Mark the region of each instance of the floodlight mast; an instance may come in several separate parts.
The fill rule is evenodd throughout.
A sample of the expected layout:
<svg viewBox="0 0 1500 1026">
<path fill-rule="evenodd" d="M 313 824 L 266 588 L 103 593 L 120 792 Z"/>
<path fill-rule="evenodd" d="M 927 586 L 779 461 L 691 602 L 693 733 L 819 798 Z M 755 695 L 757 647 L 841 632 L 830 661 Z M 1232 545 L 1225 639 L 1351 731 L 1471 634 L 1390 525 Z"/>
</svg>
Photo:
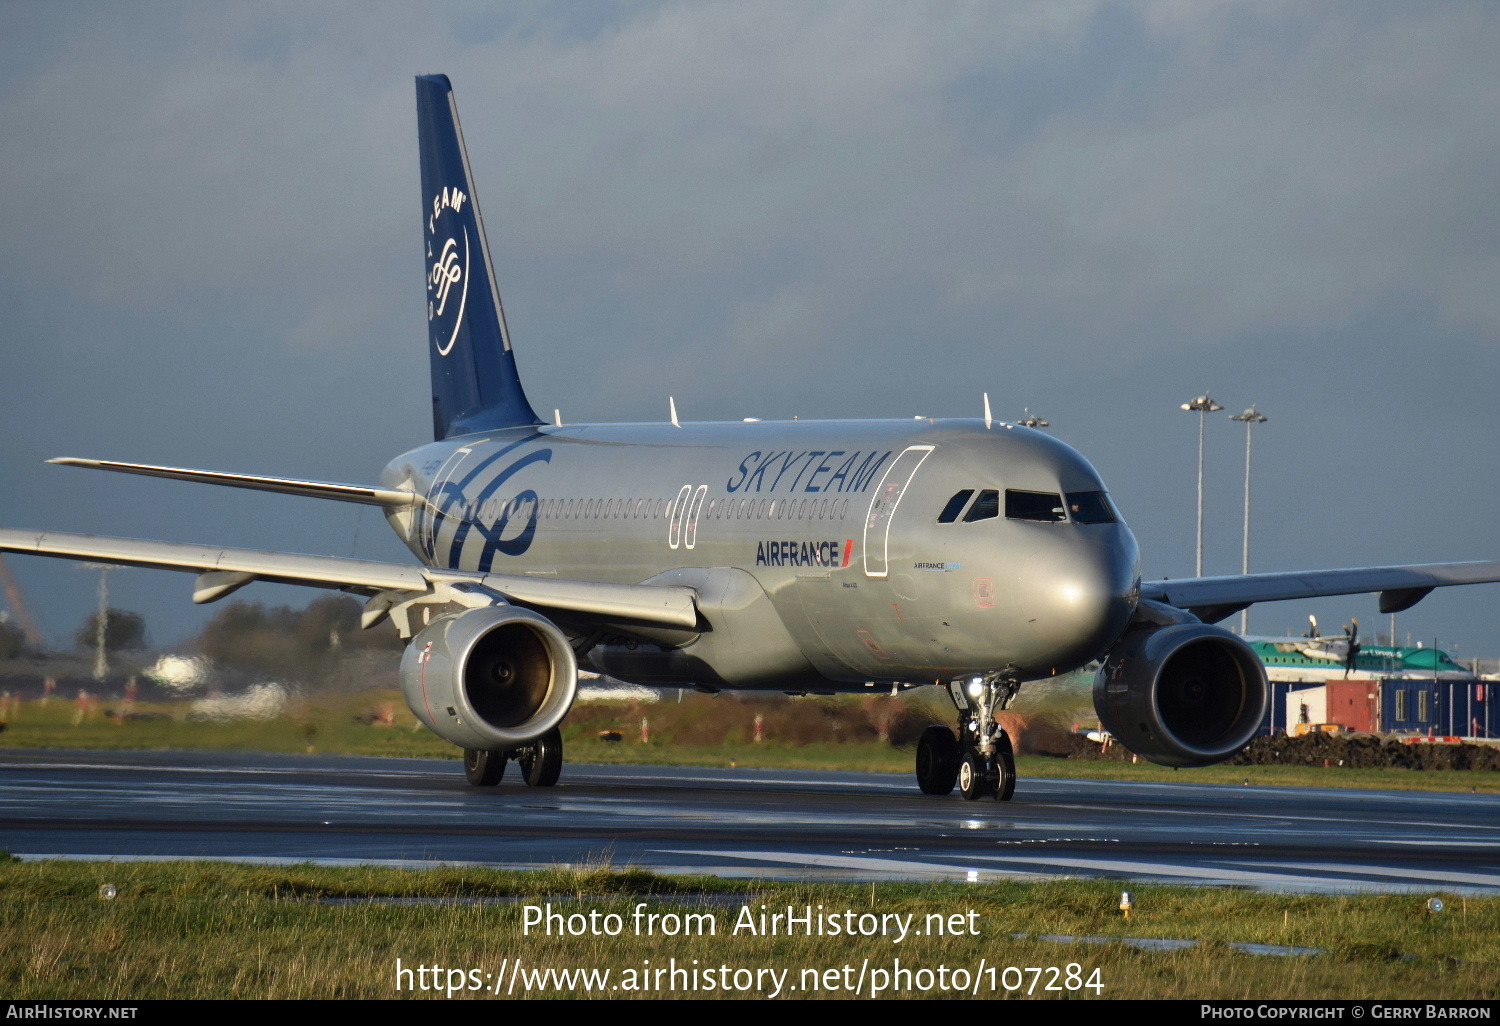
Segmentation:
<svg viewBox="0 0 1500 1026">
<path fill-rule="evenodd" d="M 1197 503 L 1195 576 L 1202 577 L 1203 572 L 1204 454 L 1204 428 L 1207 413 L 1221 411 L 1224 407 L 1213 400 L 1210 393 L 1206 393 L 1180 406 L 1181 410 L 1198 412 L 1200 416 L 1197 469 Z"/>
<path fill-rule="evenodd" d="M 1242 547 L 1242 574 L 1249 574 L 1250 519 L 1251 501 L 1251 446 L 1252 430 L 1255 424 L 1264 423 L 1268 418 L 1258 412 L 1253 404 L 1241 414 L 1229 417 L 1233 421 L 1246 423 L 1246 431 L 1243 532 Z M 1248 608 L 1240 612 L 1240 634 L 1244 637 L 1248 632 Z"/>
</svg>

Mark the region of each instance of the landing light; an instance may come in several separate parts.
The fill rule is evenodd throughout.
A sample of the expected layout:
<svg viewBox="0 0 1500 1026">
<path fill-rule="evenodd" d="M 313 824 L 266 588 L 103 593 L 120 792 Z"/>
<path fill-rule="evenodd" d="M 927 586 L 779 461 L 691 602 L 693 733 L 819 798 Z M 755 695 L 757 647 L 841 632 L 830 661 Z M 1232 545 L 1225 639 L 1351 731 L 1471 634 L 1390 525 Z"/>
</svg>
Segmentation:
<svg viewBox="0 0 1500 1026">
<path fill-rule="evenodd" d="M 968 694 L 972 697 L 978 698 L 983 693 L 983 685 L 982 678 L 976 677 L 969 682 L 967 689 Z"/>
</svg>

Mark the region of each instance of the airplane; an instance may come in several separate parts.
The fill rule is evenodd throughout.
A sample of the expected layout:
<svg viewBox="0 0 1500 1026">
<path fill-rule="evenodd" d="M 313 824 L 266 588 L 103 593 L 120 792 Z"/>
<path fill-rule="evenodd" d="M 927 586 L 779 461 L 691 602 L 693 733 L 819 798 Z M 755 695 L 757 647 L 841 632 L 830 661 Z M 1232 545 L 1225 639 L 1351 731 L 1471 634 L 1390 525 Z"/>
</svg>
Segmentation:
<svg viewBox="0 0 1500 1026">
<path fill-rule="evenodd" d="M 519 379 L 449 79 L 434 74 L 416 79 L 434 441 L 394 458 L 371 486 L 74 458 L 49 462 L 377 506 L 417 560 L 410 564 L 13 529 L 0 530 L 0 550 L 196 573 L 193 602 L 214 602 L 257 580 L 340 590 L 364 597 L 363 627 L 391 618 L 406 644 L 399 672 L 404 698 L 423 725 L 463 750 L 467 780 L 494 786 L 514 760 L 528 786 L 555 785 L 564 761 L 559 725 L 576 699 L 579 667 L 650 687 L 822 694 L 938 685 L 956 708 L 956 729 L 935 723 L 922 734 L 914 757 L 918 788 L 927 794 L 1010 800 L 1017 785 L 1013 743 L 996 719 L 1025 683 L 1101 662 L 1092 693 L 1102 727 L 1140 756 L 1167 766 L 1201 766 L 1228 759 L 1253 738 L 1270 693 L 1262 661 L 1242 639 L 1215 624 L 1255 602 L 1378 592 L 1382 613 L 1409 608 L 1436 587 L 1500 581 L 1500 560 L 1142 581 L 1138 544 L 1095 469 L 1075 449 L 1032 427 L 982 419 L 681 423 L 620 424 L 549 424 L 536 414 Z"/>
</svg>

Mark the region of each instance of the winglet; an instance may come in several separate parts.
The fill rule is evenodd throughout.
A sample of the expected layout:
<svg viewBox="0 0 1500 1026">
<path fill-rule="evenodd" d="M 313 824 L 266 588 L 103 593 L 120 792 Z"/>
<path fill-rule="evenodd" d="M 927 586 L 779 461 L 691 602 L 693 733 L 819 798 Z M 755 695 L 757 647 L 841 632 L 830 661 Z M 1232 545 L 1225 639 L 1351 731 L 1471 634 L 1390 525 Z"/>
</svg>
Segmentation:
<svg viewBox="0 0 1500 1026">
<path fill-rule="evenodd" d="M 435 438 L 439 440 L 461 434 L 541 423 L 524 393 L 515 364 L 450 83 L 445 75 L 430 75 L 416 79 L 431 380 Z"/>
</svg>

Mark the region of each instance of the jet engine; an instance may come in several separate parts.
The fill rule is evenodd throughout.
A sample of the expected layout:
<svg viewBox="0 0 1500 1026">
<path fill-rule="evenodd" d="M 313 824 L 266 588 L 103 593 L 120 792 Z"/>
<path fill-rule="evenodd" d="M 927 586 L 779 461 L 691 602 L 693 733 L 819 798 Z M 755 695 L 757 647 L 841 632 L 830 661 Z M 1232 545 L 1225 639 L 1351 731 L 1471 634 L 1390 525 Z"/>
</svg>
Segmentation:
<svg viewBox="0 0 1500 1026">
<path fill-rule="evenodd" d="M 419 719 L 441 737 L 463 748 L 494 751 L 512 749 L 534 741 L 563 720 L 577 694 L 577 668 L 574 652 L 563 632 L 542 615 L 513 605 L 465 610 L 440 616 L 411 640 L 401 662 L 401 682 L 406 702 Z"/>
<path fill-rule="evenodd" d="M 1200 766 L 1218 763 L 1234 755 L 1254 737 L 1264 718 L 1270 689 L 1259 656 L 1235 635 L 1223 629 L 1196 621 L 1165 626 L 1142 626 L 1128 632 L 1110 651 L 1094 682 L 1093 699 L 1102 726 L 1130 750 L 1154 762 L 1171 766 Z"/>
</svg>

